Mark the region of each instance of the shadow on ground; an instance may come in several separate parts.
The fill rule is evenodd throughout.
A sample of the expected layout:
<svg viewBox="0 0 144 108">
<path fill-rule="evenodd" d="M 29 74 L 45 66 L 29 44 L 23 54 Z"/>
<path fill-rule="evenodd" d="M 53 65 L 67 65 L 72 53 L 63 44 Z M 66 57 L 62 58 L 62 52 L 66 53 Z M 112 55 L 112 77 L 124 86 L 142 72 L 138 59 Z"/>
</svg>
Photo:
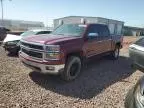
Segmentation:
<svg viewBox="0 0 144 108">
<path fill-rule="evenodd" d="M 92 98 L 100 93 L 105 89 L 111 85 L 119 81 L 124 81 L 122 80 L 130 76 L 135 70 L 133 70 L 130 66 L 131 62 L 129 59 L 129 58 L 121 56 L 119 59 L 120 60 L 113 61 L 115 60 L 101 59 L 94 59 L 88 62 L 88 64 L 87 68 L 84 69 L 80 77 L 73 81 L 67 83 L 61 80 L 58 76 L 54 76 L 46 75 L 35 72 L 31 72 L 29 75 L 30 77 L 34 82 L 47 90 L 49 90 L 62 95 L 67 96 L 84 99 L 88 99 Z"/>
</svg>

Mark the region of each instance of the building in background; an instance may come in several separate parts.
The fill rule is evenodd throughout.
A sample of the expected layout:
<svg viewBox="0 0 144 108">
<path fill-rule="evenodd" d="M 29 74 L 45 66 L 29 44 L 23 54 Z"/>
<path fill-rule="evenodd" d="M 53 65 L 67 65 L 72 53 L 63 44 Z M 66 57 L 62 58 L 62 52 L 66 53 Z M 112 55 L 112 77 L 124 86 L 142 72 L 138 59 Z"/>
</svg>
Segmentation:
<svg viewBox="0 0 144 108">
<path fill-rule="evenodd" d="M 124 31 L 123 31 L 125 36 L 144 36 L 144 28 L 137 27 L 125 26 L 124 27 Z"/>
<path fill-rule="evenodd" d="M 125 22 L 121 21 L 110 19 L 99 17 L 93 17 L 79 16 L 67 16 L 69 17 L 57 18 L 59 19 L 54 19 L 53 24 L 54 22 L 54 28 L 55 28 L 62 24 L 77 23 L 75 24 L 79 23 L 78 24 L 82 23 L 82 24 L 86 23 L 90 24 L 88 23 L 92 23 L 103 24 L 108 25 L 111 35 L 115 34 L 119 35 L 122 34 L 122 30 L 124 25 L 124 23 Z"/>
<path fill-rule="evenodd" d="M 34 29 L 43 28 L 44 27 L 44 23 L 43 22 L 31 21 L 16 20 L 14 20 L 4 19 L 3 22 L 0 18 L 0 27 L 4 27 L 12 31 L 25 31 L 29 29 Z"/>
<path fill-rule="evenodd" d="M 144 36 L 144 28 L 137 27 L 125 26 L 124 27 L 124 22 L 111 19 L 104 18 L 98 17 L 94 17 L 78 16 L 67 16 L 69 17 L 57 18 L 59 19 L 54 19 L 53 24 L 54 24 L 54 28 L 55 28 L 64 23 L 78 23 L 82 22 L 89 23 L 93 23 L 104 24 L 108 25 L 108 26 L 110 30 L 111 34 L 116 33 L 117 31 L 121 32 L 120 31 L 123 27 L 123 35 L 126 36 Z"/>
</svg>

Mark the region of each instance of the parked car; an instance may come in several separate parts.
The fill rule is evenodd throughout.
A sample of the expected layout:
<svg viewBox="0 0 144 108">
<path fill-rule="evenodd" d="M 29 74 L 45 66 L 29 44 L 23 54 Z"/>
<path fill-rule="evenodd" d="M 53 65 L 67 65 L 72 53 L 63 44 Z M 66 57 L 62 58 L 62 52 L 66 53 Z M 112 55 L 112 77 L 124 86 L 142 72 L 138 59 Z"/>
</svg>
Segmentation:
<svg viewBox="0 0 144 108">
<path fill-rule="evenodd" d="M 0 27 L 0 42 L 2 42 L 6 36 L 7 32 L 10 31 L 10 30 L 3 27 Z"/>
<path fill-rule="evenodd" d="M 20 44 L 19 43 L 21 38 L 23 38 L 29 36 L 43 34 L 48 34 L 52 32 L 48 30 L 38 29 L 36 30 L 30 30 L 23 33 L 19 36 L 20 35 L 7 34 L 7 35 L 3 42 L 3 46 L 5 50 L 11 53 L 16 54 L 17 54 L 20 49 Z"/>
<path fill-rule="evenodd" d="M 136 41 L 136 42 L 129 46 L 129 56 L 133 62 L 132 66 L 135 68 L 139 69 L 143 71 L 144 69 L 144 37 L 141 38 Z"/>
<path fill-rule="evenodd" d="M 132 89 L 130 89 L 126 97 L 125 102 L 125 108 L 144 108 L 144 76 L 143 76 Z"/>
<path fill-rule="evenodd" d="M 24 65 L 25 65 L 33 69 L 33 70 L 45 73 L 54 74 L 60 74 L 62 79 L 66 81 L 70 81 L 75 79 L 79 74 L 81 72 L 82 64 L 89 58 L 97 55 L 101 55 L 105 53 L 109 53 L 114 57 L 112 58 L 118 59 L 122 41 L 122 35 L 118 36 L 111 36 L 107 25 L 99 24 L 63 24 L 56 29 L 50 34 L 43 35 L 39 36 L 29 37 L 23 38 L 21 41 L 21 49 L 19 53 L 19 56 Z"/>
</svg>

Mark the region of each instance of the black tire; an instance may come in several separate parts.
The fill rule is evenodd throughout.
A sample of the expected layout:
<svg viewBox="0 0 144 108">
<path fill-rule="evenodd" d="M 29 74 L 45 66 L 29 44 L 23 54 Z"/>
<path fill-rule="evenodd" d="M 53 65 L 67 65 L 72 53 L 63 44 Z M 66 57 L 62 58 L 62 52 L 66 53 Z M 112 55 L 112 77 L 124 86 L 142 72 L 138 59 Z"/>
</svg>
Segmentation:
<svg viewBox="0 0 144 108">
<path fill-rule="evenodd" d="M 11 55 L 18 55 L 19 50 L 14 50 L 16 51 L 9 51 L 7 52 Z"/>
<path fill-rule="evenodd" d="M 119 58 L 120 48 L 119 46 L 116 46 L 114 51 L 112 51 L 112 55 L 111 53 L 113 59 L 116 60 Z"/>
<path fill-rule="evenodd" d="M 68 56 L 68 59 L 66 63 L 65 69 L 64 70 L 61 74 L 61 78 L 66 81 L 71 81 L 77 78 L 81 71 L 82 63 L 81 64 L 81 59 L 78 57 L 74 56 L 70 56 L 69 58 Z"/>
</svg>

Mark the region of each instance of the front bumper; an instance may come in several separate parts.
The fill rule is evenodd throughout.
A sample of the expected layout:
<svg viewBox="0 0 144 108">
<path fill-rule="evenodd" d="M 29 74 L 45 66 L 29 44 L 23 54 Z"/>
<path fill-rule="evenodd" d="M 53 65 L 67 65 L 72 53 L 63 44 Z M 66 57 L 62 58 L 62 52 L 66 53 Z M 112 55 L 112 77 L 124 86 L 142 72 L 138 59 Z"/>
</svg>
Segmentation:
<svg viewBox="0 0 144 108">
<path fill-rule="evenodd" d="M 18 52 L 20 50 L 20 46 L 14 45 L 10 46 L 12 45 L 3 45 L 3 47 L 6 51 L 11 52 Z"/>
<path fill-rule="evenodd" d="M 44 73 L 55 74 L 59 74 L 63 71 L 64 71 L 65 64 L 55 65 L 49 65 L 36 62 L 29 60 L 24 57 L 20 54 L 19 55 L 19 56 L 23 64 L 27 67 L 31 68 L 32 70 Z"/>
</svg>

